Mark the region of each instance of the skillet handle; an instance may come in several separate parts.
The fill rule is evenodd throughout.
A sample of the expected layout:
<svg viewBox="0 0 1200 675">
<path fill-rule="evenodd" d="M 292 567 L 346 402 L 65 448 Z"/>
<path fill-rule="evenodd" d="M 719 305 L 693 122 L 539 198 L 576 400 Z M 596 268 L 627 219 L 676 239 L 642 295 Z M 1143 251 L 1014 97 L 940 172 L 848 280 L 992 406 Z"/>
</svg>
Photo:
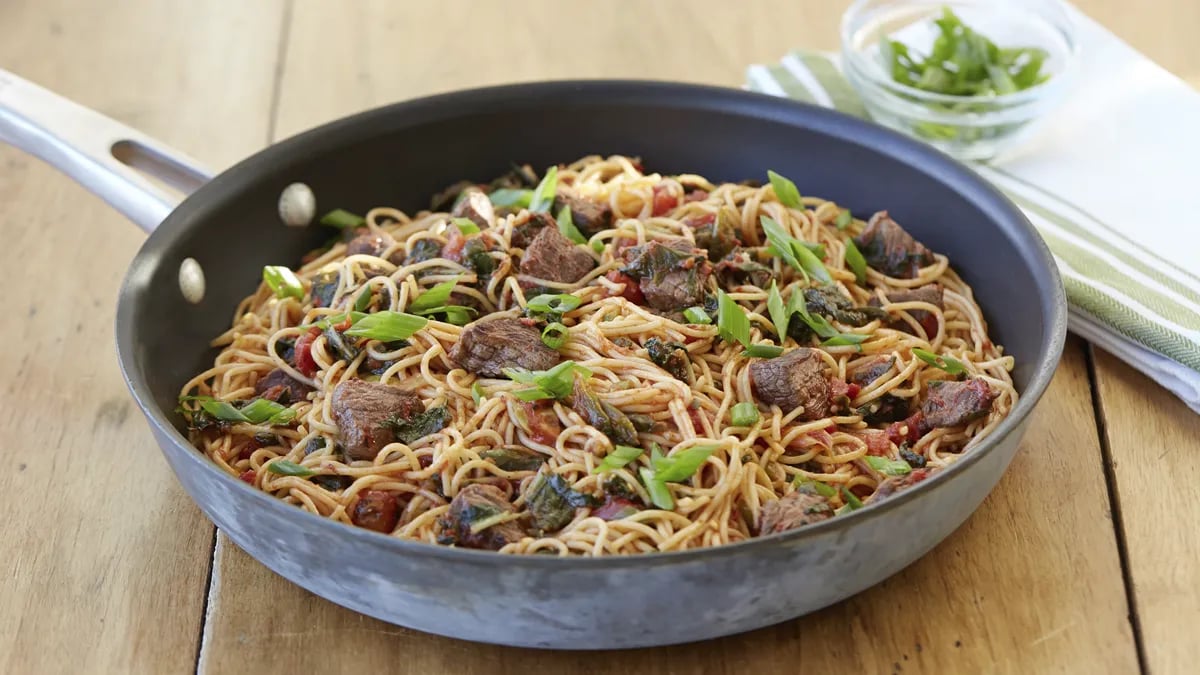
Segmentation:
<svg viewBox="0 0 1200 675">
<path fill-rule="evenodd" d="M 164 190 L 147 180 L 143 174 L 154 177 L 185 194 L 192 192 L 211 178 L 211 172 L 192 159 L 116 121 L 0 69 L 0 140 L 44 160 L 105 201 L 148 233 L 153 231 L 181 200 L 181 196 Z"/>
</svg>

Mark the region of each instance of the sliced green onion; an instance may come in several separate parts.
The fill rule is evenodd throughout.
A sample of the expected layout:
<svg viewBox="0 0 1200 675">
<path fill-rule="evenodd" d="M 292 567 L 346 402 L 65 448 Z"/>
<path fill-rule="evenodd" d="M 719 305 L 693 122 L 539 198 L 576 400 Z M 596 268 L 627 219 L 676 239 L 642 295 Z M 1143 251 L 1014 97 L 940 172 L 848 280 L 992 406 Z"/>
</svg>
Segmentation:
<svg viewBox="0 0 1200 675">
<path fill-rule="evenodd" d="M 501 189 L 493 192 L 488 195 L 490 200 L 494 206 L 504 208 L 524 208 L 529 206 L 533 196 L 533 191 L 526 189 Z"/>
<path fill-rule="evenodd" d="M 354 305 L 354 310 L 357 312 L 365 312 L 370 305 L 372 294 L 370 287 L 365 287 L 360 293 L 356 299 Z"/>
<path fill-rule="evenodd" d="M 822 345 L 827 347 L 842 346 L 859 346 L 864 342 L 870 339 L 873 336 L 851 333 L 841 333 L 830 338 L 824 341 Z"/>
<path fill-rule="evenodd" d="M 752 426 L 758 422 L 760 418 L 759 412 L 755 404 L 750 402 L 741 402 L 734 405 L 731 410 L 731 422 L 733 426 L 740 427 L 748 427 Z"/>
<path fill-rule="evenodd" d="M 941 356 L 920 348 L 913 348 L 912 353 L 923 361 L 944 371 L 952 375 L 958 375 L 966 372 L 966 368 L 962 362 L 948 356 Z"/>
<path fill-rule="evenodd" d="M 814 243 L 800 240 L 796 240 L 796 243 L 806 248 L 816 256 L 819 260 L 823 260 L 825 258 L 826 252 L 824 244 Z"/>
<path fill-rule="evenodd" d="M 865 259 L 852 238 L 847 237 L 845 241 L 846 248 L 845 255 L 845 260 L 849 268 L 854 272 L 857 284 L 861 286 L 865 284 L 867 265 Z"/>
<path fill-rule="evenodd" d="M 267 399 L 259 398 L 244 406 L 239 412 L 248 422 L 255 424 L 269 423 L 273 425 L 286 425 L 294 420 L 296 412 L 291 408 Z"/>
<path fill-rule="evenodd" d="M 768 292 L 767 305 L 768 311 L 777 334 L 781 344 L 786 337 L 788 326 L 792 312 L 788 310 L 785 306 L 774 279 Z"/>
<path fill-rule="evenodd" d="M 289 476 L 306 477 L 311 476 L 316 474 L 316 472 L 308 468 L 287 460 L 276 460 L 269 463 L 266 467 L 269 472 L 281 475 Z"/>
<path fill-rule="evenodd" d="M 478 407 L 482 401 L 486 398 L 486 393 L 483 389 L 478 379 L 472 386 L 470 390 L 474 404 Z"/>
<path fill-rule="evenodd" d="M 814 332 L 823 339 L 833 338 L 841 333 L 831 325 L 825 317 L 819 314 L 814 315 L 809 313 L 803 293 L 795 291 L 789 299 L 788 310 L 796 315 Z"/>
<path fill-rule="evenodd" d="M 591 247 L 596 253 L 600 254 L 604 252 L 606 245 L 603 240 L 597 239 L 591 242 Z"/>
<path fill-rule="evenodd" d="M 419 314 L 441 306 L 445 306 L 451 295 L 455 289 L 460 277 L 456 277 L 452 280 L 440 283 L 425 291 L 408 305 L 408 309 L 411 313 Z"/>
<path fill-rule="evenodd" d="M 400 312 L 390 311 L 383 311 L 372 314 L 365 315 L 343 333 L 348 336 L 373 339 L 383 342 L 391 342 L 409 338 L 419 330 L 425 327 L 429 320 L 425 318 Z"/>
<path fill-rule="evenodd" d="M 783 176 L 773 171 L 768 170 L 768 177 L 770 182 L 779 201 L 785 206 L 791 208 L 803 208 L 801 196 L 794 182 Z"/>
<path fill-rule="evenodd" d="M 728 341 L 736 341 L 745 346 L 749 346 L 750 340 L 750 324 L 744 310 L 722 290 L 718 290 L 718 318 L 717 323 L 720 337 Z"/>
<path fill-rule="evenodd" d="M 602 473 L 614 470 L 623 467 L 638 458 L 645 452 L 643 448 L 623 445 L 616 445 L 612 452 L 607 454 L 601 462 L 592 472 L 594 474 Z"/>
<path fill-rule="evenodd" d="M 512 380 L 520 383 L 534 385 L 535 390 L 522 390 L 512 393 L 522 400 L 538 400 L 544 398 L 566 398 L 572 391 L 574 384 L 574 379 L 577 374 L 585 378 L 592 376 L 591 370 L 570 360 L 566 360 L 550 369 L 543 371 L 531 371 L 515 368 L 509 368 L 503 369 L 503 373 Z M 536 390 L 545 395 L 524 394 Z M 534 396 L 533 398 L 526 398 L 522 396 Z"/>
<path fill-rule="evenodd" d="M 556 313 L 560 314 L 568 312 L 576 308 L 582 303 L 582 299 L 576 296 L 568 294 L 553 295 L 549 294 L 539 295 L 527 301 L 526 307 L 530 311 L 542 313 Z"/>
<path fill-rule="evenodd" d="M 831 498 L 837 494 L 837 491 L 831 486 L 821 481 L 809 478 L 803 474 L 798 474 L 793 481 L 793 487 L 800 488 L 801 486 L 810 485 L 821 497 Z"/>
<path fill-rule="evenodd" d="M 784 354 L 784 349 L 779 346 L 764 344 L 756 344 L 748 346 L 741 355 L 745 357 L 764 358 L 775 358 Z"/>
<path fill-rule="evenodd" d="M 664 456 L 659 453 L 652 454 L 652 464 L 656 480 L 664 483 L 669 482 L 680 482 L 691 478 L 710 456 L 719 448 L 715 445 L 697 445 L 678 452 L 669 456 Z"/>
<path fill-rule="evenodd" d="M 457 227 L 462 234 L 467 236 L 477 234 L 480 232 L 478 225 L 473 221 L 467 218 L 461 217 L 456 217 L 451 219 L 452 224 Z"/>
<path fill-rule="evenodd" d="M 841 489 L 841 494 L 845 502 L 844 506 L 837 510 L 836 514 L 857 510 L 863 508 L 863 502 L 847 488 L 843 486 Z"/>
<path fill-rule="evenodd" d="M 571 212 L 569 206 L 564 206 L 559 212 L 557 216 L 556 221 L 559 231 L 567 238 L 574 243 L 579 244 L 586 244 L 587 240 L 574 225 Z"/>
<path fill-rule="evenodd" d="M 365 224 L 366 221 L 364 217 L 342 209 L 335 209 L 323 215 L 320 220 L 320 224 L 344 229 L 349 228 L 356 228 Z"/>
<path fill-rule="evenodd" d="M 853 218 L 849 209 L 842 209 L 838 214 L 835 221 L 835 225 L 838 230 L 843 230 L 853 222 Z"/>
<path fill-rule="evenodd" d="M 568 336 L 568 328 L 562 324 L 554 321 L 546 326 L 541 335 L 542 342 L 548 347 L 552 349 L 560 349 L 565 343 Z"/>
<path fill-rule="evenodd" d="M 442 305 L 425 310 L 421 310 L 419 314 L 426 317 L 441 314 L 445 314 L 445 322 L 460 326 L 465 325 L 471 322 L 474 315 L 479 313 L 476 308 L 459 305 Z"/>
<path fill-rule="evenodd" d="M 827 269 L 815 253 L 802 242 L 797 241 L 793 248 L 794 254 L 804 271 L 811 276 L 826 284 L 830 284 L 833 282 L 832 277 Z"/>
<path fill-rule="evenodd" d="M 658 508 L 665 510 L 673 510 L 675 505 L 673 497 L 670 491 L 663 482 L 657 479 L 652 469 L 642 466 L 639 470 L 639 474 L 651 498 L 652 503 Z"/>
<path fill-rule="evenodd" d="M 296 275 L 290 268 L 282 266 L 264 266 L 262 274 L 262 278 L 277 298 L 291 297 L 302 300 L 305 295 L 304 287 Z"/>
<path fill-rule="evenodd" d="M 517 399 L 527 402 L 556 398 L 555 395 L 538 387 L 533 387 L 535 388 L 519 390 L 511 392 Z"/>
<path fill-rule="evenodd" d="M 712 320 L 703 307 L 695 306 L 683 310 L 683 316 L 690 324 L 711 324 Z"/>
<path fill-rule="evenodd" d="M 553 203 L 557 187 L 557 180 L 558 166 L 551 166 L 547 171 L 544 177 L 537 187 L 533 191 L 529 204 L 528 209 L 534 212 L 545 212 L 549 211 Z"/>
<path fill-rule="evenodd" d="M 760 223 L 769 242 L 774 251 L 780 256 L 791 266 L 798 271 L 804 271 L 794 252 L 793 244 L 796 240 L 787 233 L 783 226 L 773 219 L 765 215 L 760 217 Z"/>
<path fill-rule="evenodd" d="M 899 476 L 911 473 L 912 469 L 910 465 L 906 462 L 901 460 L 893 460 L 887 457 L 873 456 L 866 456 L 864 461 L 874 470 L 892 476 Z"/>
</svg>

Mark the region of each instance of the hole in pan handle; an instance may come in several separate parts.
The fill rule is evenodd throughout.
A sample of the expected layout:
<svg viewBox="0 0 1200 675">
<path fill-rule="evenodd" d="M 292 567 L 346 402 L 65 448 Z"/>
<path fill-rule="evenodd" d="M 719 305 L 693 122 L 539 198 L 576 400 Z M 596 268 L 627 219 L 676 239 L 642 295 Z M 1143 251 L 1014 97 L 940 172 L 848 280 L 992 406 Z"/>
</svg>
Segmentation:
<svg viewBox="0 0 1200 675">
<path fill-rule="evenodd" d="M 194 160 L 114 120 L 0 69 L 0 140 L 47 162 L 105 201 L 148 233 L 164 219 L 183 197 L 211 178 L 212 173 Z M 147 178 L 152 178 L 184 194 L 165 189 Z"/>
</svg>

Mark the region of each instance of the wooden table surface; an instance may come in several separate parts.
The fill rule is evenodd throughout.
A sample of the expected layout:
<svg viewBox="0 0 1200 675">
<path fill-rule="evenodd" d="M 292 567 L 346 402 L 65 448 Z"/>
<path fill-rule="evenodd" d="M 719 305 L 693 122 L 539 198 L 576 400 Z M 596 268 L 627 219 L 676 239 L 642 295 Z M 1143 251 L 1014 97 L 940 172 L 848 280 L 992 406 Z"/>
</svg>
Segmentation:
<svg viewBox="0 0 1200 675">
<path fill-rule="evenodd" d="M 554 672 L 606 673 L 1197 672 L 1200 644 L 1200 419 L 1155 383 L 1080 339 L 1069 339 L 1061 366 L 1010 471 L 968 523 L 911 568 L 875 588 L 811 616 L 746 635 L 686 646 L 615 653 L 543 652 L 478 645 L 425 635 L 368 619 L 318 598 L 276 576 L 227 541 L 178 487 L 118 374 L 112 329 L 116 289 L 143 236 L 105 205 L 38 161 L 0 146 L 0 255 L 9 339 L 0 356 L 0 502 L 5 540 L 0 548 L 0 672 L 391 672 L 420 674 Z M 219 169 L 276 139 L 351 112 L 423 94 L 482 84 L 557 77 L 644 77 L 740 85 L 746 64 L 776 59 L 794 45 L 833 49 L 844 0 L 609 2 L 330 2 L 318 0 L 121 1 L 5 0 L 0 5 L 0 65 L 158 137 Z M 1186 81 L 1200 86 L 1199 5 L 1195 0 L 1078 0 L 1086 11 Z"/>
</svg>

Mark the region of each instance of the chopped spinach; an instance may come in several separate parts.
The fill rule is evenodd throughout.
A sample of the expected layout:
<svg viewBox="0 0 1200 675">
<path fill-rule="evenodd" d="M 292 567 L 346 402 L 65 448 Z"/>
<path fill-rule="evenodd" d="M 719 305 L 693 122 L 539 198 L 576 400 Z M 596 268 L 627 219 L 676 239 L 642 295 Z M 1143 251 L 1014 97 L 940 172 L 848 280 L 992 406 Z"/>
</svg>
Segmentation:
<svg viewBox="0 0 1200 675">
<path fill-rule="evenodd" d="M 506 446 L 482 451 L 480 456 L 493 462 L 496 466 L 505 471 L 537 471 L 546 460 L 546 456 L 530 449 L 518 446 Z"/>
<path fill-rule="evenodd" d="M 577 412 L 592 426 L 600 431 L 616 444 L 627 445 L 636 445 L 638 437 L 636 429 L 628 416 L 610 404 L 601 400 L 588 386 L 582 378 L 575 378 L 572 400 L 573 409 Z"/>
<path fill-rule="evenodd" d="M 527 497 L 526 502 L 536 527 L 545 532 L 557 531 L 573 520 L 575 508 L 594 505 L 595 501 L 592 497 L 574 490 L 566 480 L 557 474 L 544 476 L 538 478 Z"/>
<path fill-rule="evenodd" d="M 438 406 L 409 418 L 402 418 L 394 416 L 384 421 L 383 425 L 391 430 L 398 441 L 409 445 L 420 439 L 437 432 L 446 427 L 450 419 L 450 414 L 446 406 Z"/>
<path fill-rule="evenodd" d="M 312 283 L 311 291 L 311 295 L 314 306 L 319 307 L 329 307 L 337 290 L 340 279 L 339 273 L 336 269 L 319 273 Z"/>
<path fill-rule="evenodd" d="M 686 347 L 682 344 L 675 342 L 665 342 L 655 336 L 646 341 L 645 346 L 652 362 L 661 367 L 674 377 L 689 384 L 694 381 L 691 362 Z"/>
<path fill-rule="evenodd" d="M 816 288 L 808 288 L 804 290 L 804 295 L 808 312 L 818 314 L 838 321 L 844 324 L 857 327 L 862 326 L 873 320 L 887 318 L 887 313 L 883 309 L 872 307 L 858 307 L 835 286 L 823 286 Z"/>
</svg>

